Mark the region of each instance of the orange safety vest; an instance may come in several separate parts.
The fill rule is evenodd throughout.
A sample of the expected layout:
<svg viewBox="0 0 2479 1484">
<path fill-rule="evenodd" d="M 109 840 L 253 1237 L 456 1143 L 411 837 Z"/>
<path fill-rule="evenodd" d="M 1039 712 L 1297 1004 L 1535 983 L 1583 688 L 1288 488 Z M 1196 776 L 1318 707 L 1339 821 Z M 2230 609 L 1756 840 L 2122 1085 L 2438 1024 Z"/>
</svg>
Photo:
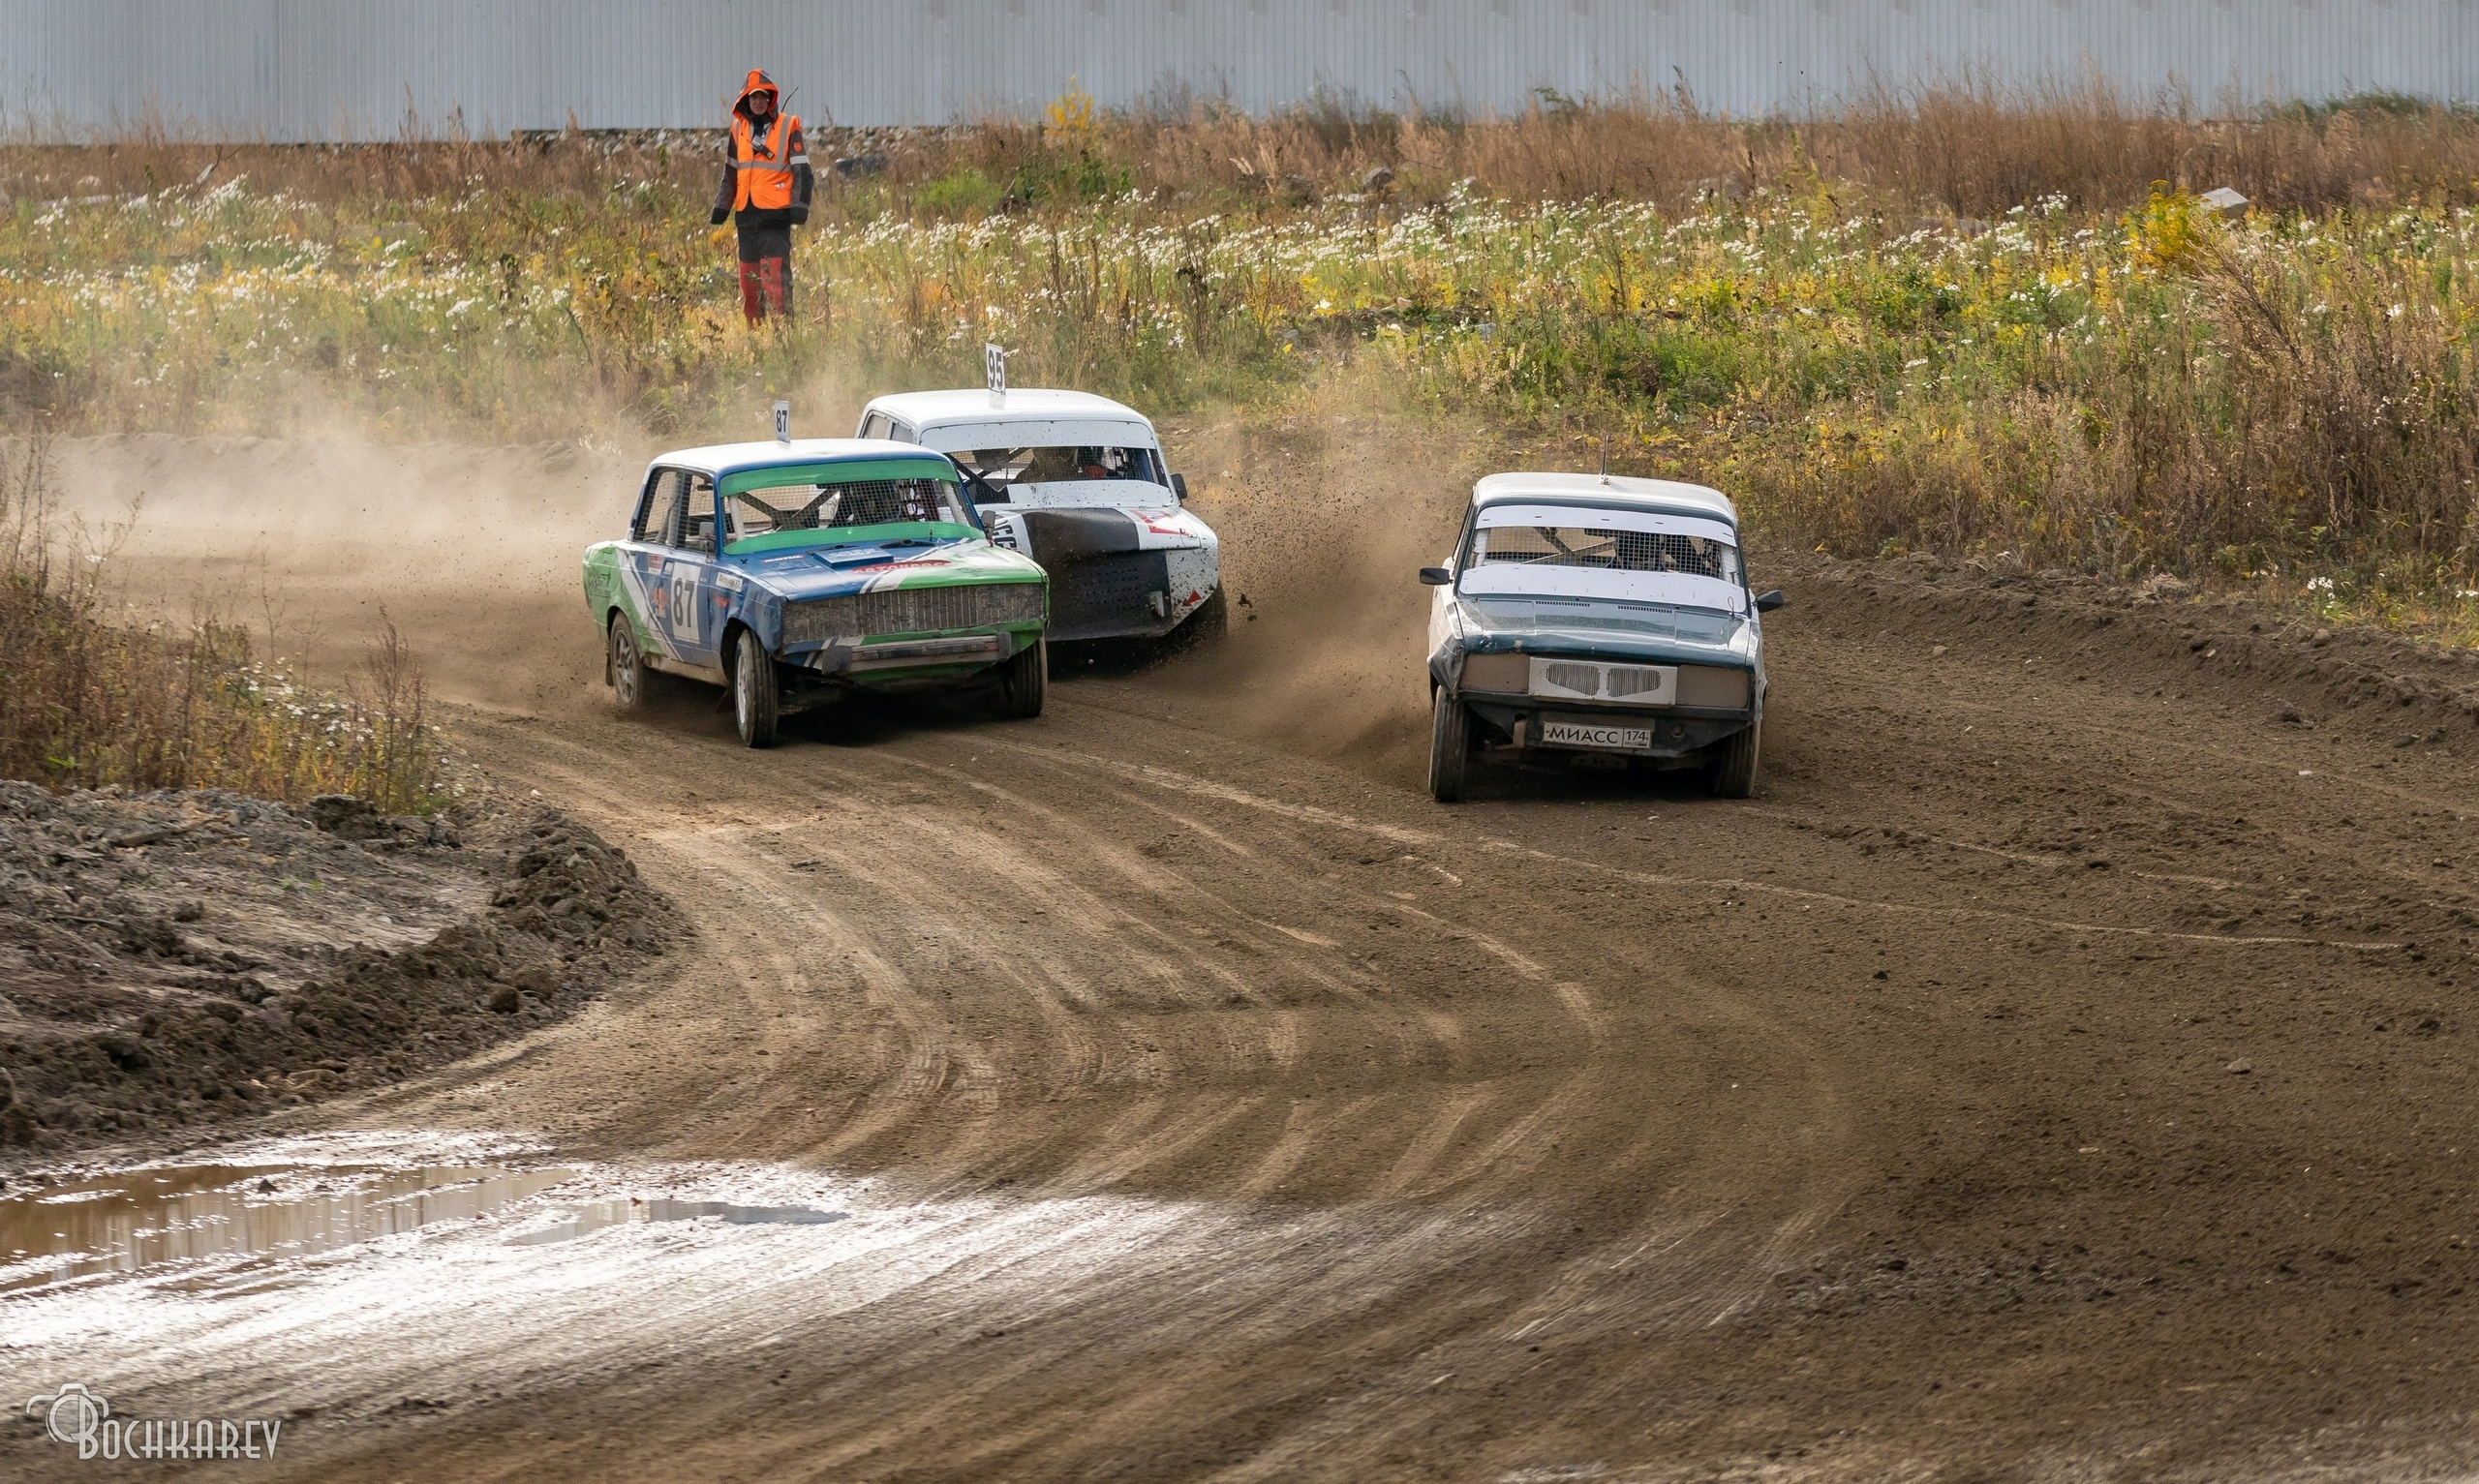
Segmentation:
<svg viewBox="0 0 2479 1484">
<path fill-rule="evenodd" d="M 731 138 L 730 167 L 736 173 L 735 210 L 787 208 L 793 204 L 796 162 L 787 155 L 791 136 L 800 127 L 798 117 L 778 109 L 763 143 L 753 138 L 750 122 L 745 114 L 735 113 Z"/>
</svg>

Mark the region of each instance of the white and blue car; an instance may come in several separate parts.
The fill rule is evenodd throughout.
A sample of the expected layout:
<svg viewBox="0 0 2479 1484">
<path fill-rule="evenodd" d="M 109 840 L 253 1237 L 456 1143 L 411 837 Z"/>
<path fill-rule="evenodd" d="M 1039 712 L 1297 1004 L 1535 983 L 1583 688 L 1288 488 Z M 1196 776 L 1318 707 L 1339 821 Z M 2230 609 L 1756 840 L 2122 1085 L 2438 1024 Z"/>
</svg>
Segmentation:
<svg viewBox="0 0 2479 1484">
<path fill-rule="evenodd" d="M 1509 472 L 1477 483 L 1455 549 L 1445 564 L 1421 569 L 1434 592 L 1427 639 L 1433 712 L 1429 787 L 1440 803 L 1461 799 L 1476 756 L 1612 755 L 1655 767 L 1702 767 L 1717 796 L 1744 799 L 1756 784 L 1765 690 L 1761 615 L 1784 605 L 1779 591 L 1756 594 L 1747 582 L 1734 503 L 1713 489 L 1669 481 L 1585 474 Z"/>
</svg>

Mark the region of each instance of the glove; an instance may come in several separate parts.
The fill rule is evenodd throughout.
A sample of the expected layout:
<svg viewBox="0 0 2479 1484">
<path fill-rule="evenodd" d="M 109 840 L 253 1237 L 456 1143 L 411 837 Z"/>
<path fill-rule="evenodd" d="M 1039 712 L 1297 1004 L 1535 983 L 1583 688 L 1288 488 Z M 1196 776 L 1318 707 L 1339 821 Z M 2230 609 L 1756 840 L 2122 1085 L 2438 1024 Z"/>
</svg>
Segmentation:
<svg viewBox="0 0 2479 1484">
<path fill-rule="evenodd" d="M 789 221 L 791 225 L 798 226 L 806 225 L 810 215 L 810 207 L 806 205 L 796 205 L 789 208 Z"/>
<path fill-rule="evenodd" d="M 710 218 L 710 225 L 719 227 L 725 224 L 729 216 L 729 208 L 718 206 L 713 209 Z"/>
</svg>

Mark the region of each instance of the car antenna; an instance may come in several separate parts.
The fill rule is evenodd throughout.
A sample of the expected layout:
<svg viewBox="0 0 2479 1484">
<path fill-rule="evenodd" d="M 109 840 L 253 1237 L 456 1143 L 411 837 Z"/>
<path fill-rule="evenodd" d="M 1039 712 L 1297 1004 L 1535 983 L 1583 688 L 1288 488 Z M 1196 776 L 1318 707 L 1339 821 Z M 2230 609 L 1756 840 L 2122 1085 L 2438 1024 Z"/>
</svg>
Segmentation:
<svg viewBox="0 0 2479 1484">
<path fill-rule="evenodd" d="M 1607 432 L 1606 423 L 1599 437 L 1599 474 L 1600 482 L 1606 485 L 1610 483 L 1607 469 Z"/>
</svg>

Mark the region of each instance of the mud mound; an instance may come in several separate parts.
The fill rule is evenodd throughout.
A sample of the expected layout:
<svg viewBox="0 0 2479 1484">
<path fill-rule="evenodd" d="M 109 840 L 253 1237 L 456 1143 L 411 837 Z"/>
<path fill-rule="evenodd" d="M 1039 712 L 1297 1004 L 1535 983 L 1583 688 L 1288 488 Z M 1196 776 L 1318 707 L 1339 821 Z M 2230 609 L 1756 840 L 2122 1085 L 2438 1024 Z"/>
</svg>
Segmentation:
<svg viewBox="0 0 2479 1484">
<path fill-rule="evenodd" d="M 101 1138 L 234 1117 L 411 1075 L 570 1014 L 632 961 L 661 951 L 676 933 L 670 907 L 639 881 L 633 864 L 585 828 L 552 810 L 470 809 L 461 821 L 383 818 L 355 799 L 320 799 L 300 812 L 221 791 L 53 794 L 28 783 L 1 783 L 0 801 L 0 1144 L 53 1150 Z"/>
</svg>

